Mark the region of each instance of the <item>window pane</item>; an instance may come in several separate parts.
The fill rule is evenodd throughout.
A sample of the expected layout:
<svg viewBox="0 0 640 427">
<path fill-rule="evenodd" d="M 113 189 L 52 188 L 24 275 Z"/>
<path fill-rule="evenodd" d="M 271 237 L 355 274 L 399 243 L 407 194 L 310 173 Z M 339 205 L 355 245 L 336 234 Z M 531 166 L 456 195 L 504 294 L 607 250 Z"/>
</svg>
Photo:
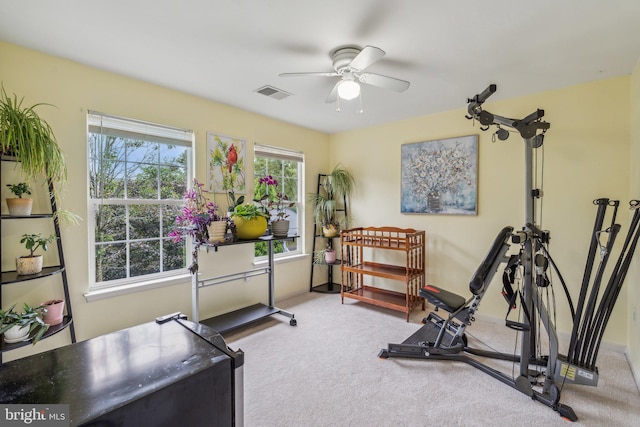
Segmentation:
<svg viewBox="0 0 640 427">
<path fill-rule="evenodd" d="M 122 225 L 126 223 L 126 207 L 119 205 L 97 205 L 95 212 L 95 243 L 121 241 L 126 239 L 126 228 Z"/>
<path fill-rule="evenodd" d="M 150 163 L 158 163 L 159 157 L 159 145 L 158 143 L 146 141 L 129 139 L 127 142 L 127 158 L 129 162 Z"/>
<path fill-rule="evenodd" d="M 152 241 L 134 242 L 130 243 L 130 276 L 133 277 L 156 273 L 160 272 L 160 240 L 150 240 Z"/>
<path fill-rule="evenodd" d="M 159 164 L 178 166 L 186 166 L 186 162 L 188 147 L 171 145 L 159 144 Z"/>
<path fill-rule="evenodd" d="M 266 161 L 266 159 L 262 158 L 256 156 L 254 163 L 254 176 L 257 177 L 263 177 L 267 176 Z"/>
<path fill-rule="evenodd" d="M 140 163 L 130 163 L 129 171 L 127 177 L 127 198 L 132 199 L 158 199 L 159 187 L 158 189 L 159 177 L 158 165 L 151 165 Z"/>
<path fill-rule="evenodd" d="M 175 218 L 182 213 L 182 205 L 163 205 L 162 208 L 162 228 L 163 232 L 162 237 L 168 237 L 169 233 L 177 229 Z"/>
<path fill-rule="evenodd" d="M 160 207 L 156 205 L 131 205 L 129 208 L 129 239 L 132 240 L 158 237 L 160 228 Z"/>
<path fill-rule="evenodd" d="M 116 244 L 96 245 L 96 254 L 95 258 L 96 262 L 96 280 L 97 282 L 127 278 L 126 259 L 126 243 L 118 243 Z"/>
<path fill-rule="evenodd" d="M 267 168 L 268 174 L 275 176 L 279 176 L 278 177 L 282 175 L 282 161 L 277 159 L 273 159 L 269 158 L 268 160 L 267 158 Z"/>
<path fill-rule="evenodd" d="M 124 141 L 118 138 L 96 134 L 89 134 L 90 166 L 90 193 L 93 198 L 122 198 L 124 195 L 124 172 L 125 146 Z"/>
<path fill-rule="evenodd" d="M 186 191 L 187 174 L 185 166 L 161 166 L 159 170 L 160 174 L 160 199 L 171 199 L 178 200 L 182 199 Z"/>
<path fill-rule="evenodd" d="M 186 248 L 186 242 L 176 243 L 171 240 L 162 239 L 163 251 L 163 271 L 169 271 L 179 269 L 186 268 L 186 261 L 187 257 Z"/>
</svg>

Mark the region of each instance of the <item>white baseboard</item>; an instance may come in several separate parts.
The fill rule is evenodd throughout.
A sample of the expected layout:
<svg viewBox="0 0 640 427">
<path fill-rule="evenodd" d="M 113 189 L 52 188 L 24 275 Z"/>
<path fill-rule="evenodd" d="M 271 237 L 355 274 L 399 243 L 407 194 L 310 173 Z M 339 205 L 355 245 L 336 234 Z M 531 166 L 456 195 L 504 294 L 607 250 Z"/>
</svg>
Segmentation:
<svg viewBox="0 0 640 427">
<path fill-rule="evenodd" d="M 601 344 L 600 349 L 604 349 L 618 353 L 626 354 L 627 348 L 625 345 L 606 341 L 603 340 Z M 504 318 L 489 315 L 481 313 L 476 313 L 475 316 L 477 319 L 497 325 L 501 325 L 504 327 L 505 322 Z M 570 339 L 570 334 L 565 332 L 557 332 L 558 338 L 561 348 L 559 352 L 563 354 L 562 347 L 562 343 L 569 343 Z M 638 383 L 637 376 L 636 377 L 636 383 Z"/>
</svg>

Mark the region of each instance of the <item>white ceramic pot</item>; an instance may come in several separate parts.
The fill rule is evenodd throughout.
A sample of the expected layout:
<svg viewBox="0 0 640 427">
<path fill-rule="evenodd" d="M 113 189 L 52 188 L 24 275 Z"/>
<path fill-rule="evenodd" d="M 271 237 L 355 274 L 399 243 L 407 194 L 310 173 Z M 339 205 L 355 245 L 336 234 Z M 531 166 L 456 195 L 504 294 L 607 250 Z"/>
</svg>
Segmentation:
<svg viewBox="0 0 640 427">
<path fill-rule="evenodd" d="M 10 343 L 14 343 L 23 341 L 28 338 L 29 330 L 29 326 L 25 326 L 21 327 L 19 325 L 15 325 L 8 330 L 4 332 L 4 338 L 5 342 Z"/>
<path fill-rule="evenodd" d="M 16 271 L 18 275 L 29 275 L 39 273 L 42 271 L 43 265 L 43 255 L 36 255 L 32 257 L 30 256 L 22 256 L 16 258 Z"/>
</svg>

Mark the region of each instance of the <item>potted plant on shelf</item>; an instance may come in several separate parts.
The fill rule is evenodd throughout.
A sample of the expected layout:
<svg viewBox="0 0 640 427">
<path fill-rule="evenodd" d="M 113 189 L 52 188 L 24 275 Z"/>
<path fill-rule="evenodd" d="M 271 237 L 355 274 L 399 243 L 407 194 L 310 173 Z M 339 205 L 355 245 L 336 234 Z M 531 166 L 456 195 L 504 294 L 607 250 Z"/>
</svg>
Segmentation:
<svg viewBox="0 0 640 427">
<path fill-rule="evenodd" d="M 194 178 L 192 188 L 188 189 L 184 196 L 185 204 L 182 208 L 182 212 L 176 218 L 175 224 L 176 228 L 167 235 L 172 238 L 174 242 L 181 242 L 186 235 L 193 239 L 194 247 L 194 259 L 197 259 L 196 253 L 203 244 L 210 243 L 210 234 L 209 227 L 216 222 L 223 222 L 226 231 L 226 219 L 219 215 L 217 205 L 206 198 L 204 194 L 207 191 L 203 189 L 204 184 L 200 183 Z M 197 271 L 197 265 L 193 264 L 188 268 L 192 273 Z"/>
<path fill-rule="evenodd" d="M 266 215 L 270 217 L 271 232 L 274 236 L 281 237 L 287 237 L 290 223 L 288 219 L 289 215 L 286 209 L 294 205 L 285 194 L 277 191 L 278 181 L 270 175 L 258 180 L 255 191 L 255 197 L 254 201 L 261 204 Z"/>
<path fill-rule="evenodd" d="M 253 204 L 244 204 L 235 207 L 232 219 L 236 228 L 236 233 L 238 238 L 244 240 L 251 240 L 256 239 L 264 234 L 267 229 L 267 223 L 268 215 L 264 213 L 262 208 Z"/>
<path fill-rule="evenodd" d="M 337 164 L 329 174 L 325 176 L 321 184 L 324 192 L 316 194 L 312 194 L 308 197 L 314 206 L 314 219 L 317 225 L 322 226 L 324 237 L 335 237 L 340 230 L 341 222 L 338 218 L 337 213 L 338 206 L 337 201 L 340 199 L 349 199 L 355 186 L 355 181 L 351 173 L 340 164 Z"/>
<path fill-rule="evenodd" d="M 34 345 L 40 340 L 49 327 L 42 319 L 43 316 L 47 309 L 43 306 L 35 307 L 31 307 L 25 302 L 22 313 L 18 313 L 14 312 L 15 304 L 7 311 L 0 310 L 0 333 L 4 334 L 4 340 L 8 343 L 14 343 L 24 341 L 33 333 L 35 333 L 31 339 Z"/>
<path fill-rule="evenodd" d="M 325 248 L 315 253 L 314 262 L 316 264 L 334 264 L 336 261 L 336 252 L 331 246 L 327 245 Z"/>
<path fill-rule="evenodd" d="M 7 184 L 10 190 L 16 197 L 14 198 L 6 198 L 6 202 L 10 216 L 27 216 L 31 215 L 33 200 L 27 197 L 23 198 L 23 194 L 31 195 L 30 189 L 27 183 L 23 182 L 16 184 Z"/>
<path fill-rule="evenodd" d="M 40 103 L 30 106 L 23 105 L 24 98 L 18 99 L 17 95 L 9 96 L 3 86 L 0 92 L 0 154 L 16 161 L 20 164 L 22 171 L 27 176 L 27 181 L 43 177 L 47 182 L 58 184 L 50 196 L 53 200 L 57 200 L 59 185 L 67 183 L 67 166 L 62 152 L 51 127 L 35 110 L 40 106 L 48 106 L 52 104 Z M 55 217 L 63 219 L 70 223 L 77 223 L 79 219 L 77 215 L 65 210 L 58 209 Z"/>
<path fill-rule="evenodd" d="M 43 322 L 51 326 L 54 326 L 62 323 L 64 316 L 64 309 L 65 301 L 61 299 L 52 299 L 54 300 L 49 300 L 42 303 L 41 306 L 46 308 L 46 312 L 43 318 Z"/>
<path fill-rule="evenodd" d="M 32 106 L 23 106 L 24 97 L 19 100 L 15 94 L 10 98 L 3 87 L 0 93 L 0 150 L 2 154 L 13 157 L 21 163 L 22 169 L 27 176 L 34 178 L 42 176 L 49 180 L 57 182 L 66 182 L 67 170 L 63 155 L 50 125 L 38 115 L 35 109 L 40 106 L 49 104 L 40 103 Z"/>
<path fill-rule="evenodd" d="M 57 236 L 53 234 L 46 238 L 40 233 L 38 234 L 24 234 L 19 242 L 24 244 L 26 249 L 30 251 L 29 255 L 17 257 L 16 260 L 16 271 L 18 275 L 28 275 L 40 273 L 42 271 L 43 263 L 43 255 L 40 254 L 36 255 L 35 251 L 40 248 L 44 251 L 48 251 L 48 245 L 56 240 Z"/>
</svg>

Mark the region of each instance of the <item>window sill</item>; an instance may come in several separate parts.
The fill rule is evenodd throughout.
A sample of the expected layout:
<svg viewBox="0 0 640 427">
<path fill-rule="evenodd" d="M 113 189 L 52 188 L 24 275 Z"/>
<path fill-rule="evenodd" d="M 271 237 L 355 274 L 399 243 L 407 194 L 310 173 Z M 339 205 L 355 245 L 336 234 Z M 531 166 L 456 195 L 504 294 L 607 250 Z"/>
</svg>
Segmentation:
<svg viewBox="0 0 640 427">
<path fill-rule="evenodd" d="M 109 287 L 90 291 L 84 294 L 86 301 L 90 302 L 128 294 L 150 290 L 187 282 L 190 282 L 191 278 L 191 274 L 187 273 L 182 274 L 131 284 Z"/>
<path fill-rule="evenodd" d="M 303 254 L 299 253 L 299 254 L 274 258 L 274 264 L 278 264 L 298 261 L 309 257 L 309 254 Z M 264 258 L 253 262 L 253 265 L 258 267 L 263 266 L 268 266 L 268 260 L 265 256 Z"/>
</svg>

